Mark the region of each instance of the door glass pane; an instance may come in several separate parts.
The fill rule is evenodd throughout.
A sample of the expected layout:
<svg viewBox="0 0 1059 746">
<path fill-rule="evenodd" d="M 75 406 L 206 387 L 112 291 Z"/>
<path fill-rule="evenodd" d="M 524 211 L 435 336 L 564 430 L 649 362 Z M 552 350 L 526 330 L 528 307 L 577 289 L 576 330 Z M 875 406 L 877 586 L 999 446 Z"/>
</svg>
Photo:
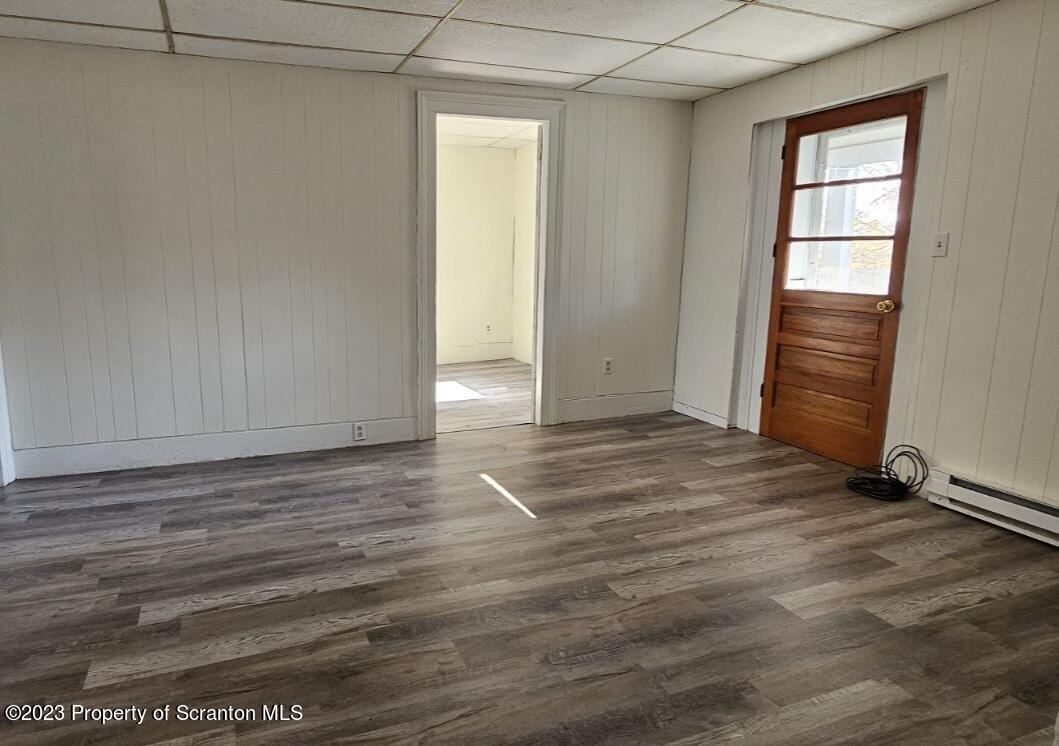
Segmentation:
<svg viewBox="0 0 1059 746">
<path fill-rule="evenodd" d="M 885 180 L 832 187 L 819 187 L 794 191 L 791 233 L 793 237 L 839 236 L 889 236 L 895 233 L 901 179 Z"/>
<path fill-rule="evenodd" d="M 793 241 L 789 244 L 785 288 L 790 289 L 880 295 L 886 294 L 889 286 L 893 241 L 887 240 L 865 240 L 861 241 Z"/>
<path fill-rule="evenodd" d="M 902 169 L 906 116 L 876 121 L 801 137 L 799 141 L 796 183 L 800 184 L 900 174 Z"/>
</svg>

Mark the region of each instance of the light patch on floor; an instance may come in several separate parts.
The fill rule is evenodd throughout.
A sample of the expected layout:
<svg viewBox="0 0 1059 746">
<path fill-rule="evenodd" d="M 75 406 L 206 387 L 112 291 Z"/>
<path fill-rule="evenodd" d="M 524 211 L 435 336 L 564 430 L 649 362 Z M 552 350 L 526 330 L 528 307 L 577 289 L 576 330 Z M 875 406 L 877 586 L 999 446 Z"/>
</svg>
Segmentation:
<svg viewBox="0 0 1059 746">
<path fill-rule="evenodd" d="M 465 401 L 481 399 L 485 398 L 485 396 L 462 384 L 456 381 L 436 381 L 436 402 L 442 402 Z"/>
</svg>

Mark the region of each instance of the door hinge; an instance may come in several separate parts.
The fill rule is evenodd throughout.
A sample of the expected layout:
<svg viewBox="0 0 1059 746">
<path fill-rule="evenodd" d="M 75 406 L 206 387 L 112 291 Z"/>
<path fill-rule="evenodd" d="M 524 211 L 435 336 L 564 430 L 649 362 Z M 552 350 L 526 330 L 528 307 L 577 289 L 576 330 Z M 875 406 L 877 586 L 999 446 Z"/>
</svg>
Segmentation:
<svg viewBox="0 0 1059 746">
<path fill-rule="evenodd" d="M 759 393 L 759 397 L 763 398 L 765 390 L 765 385 L 763 382 L 760 387 Z"/>
<path fill-rule="evenodd" d="M 775 257 L 777 256 L 777 244 L 775 241 L 772 248 L 772 256 Z"/>
<path fill-rule="evenodd" d="M 786 145 L 784 144 L 781 149 L 781 160 L 784 160 L 786 156 Z"/>
</svg>

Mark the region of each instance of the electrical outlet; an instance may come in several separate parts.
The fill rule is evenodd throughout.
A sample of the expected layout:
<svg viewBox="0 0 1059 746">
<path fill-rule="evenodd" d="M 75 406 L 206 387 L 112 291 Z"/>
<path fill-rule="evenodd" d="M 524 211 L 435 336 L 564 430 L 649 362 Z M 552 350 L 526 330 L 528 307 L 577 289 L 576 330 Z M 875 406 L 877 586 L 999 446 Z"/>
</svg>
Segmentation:
<svg viewBox="0 0 1059 746">
<path fill-rule="evenodd" d="M 486 324 L 485 327 L 485 333 L 487 334 L 491 334 L 492 329 L 491 328 L 491 324 Z"/>
<path fill-rule="evenodd" d="M 603 360 L 602 371 L 604 375 L 611 375 L 613 372 L 613 358 L 604 358 Z"/>
<path fill-rule="evenodd" d="M 366 425 L 363 423 L 353 423 L 353 441 L 362 441 L 367 439 Z"/>
<path fill-rule="evenodd" d="M 949 237 L 950 233 L 946 232 L 936 233 L 932 247 L 931 256 L 936 257 L 944 257 L 948 255 Z"/>
</svg>

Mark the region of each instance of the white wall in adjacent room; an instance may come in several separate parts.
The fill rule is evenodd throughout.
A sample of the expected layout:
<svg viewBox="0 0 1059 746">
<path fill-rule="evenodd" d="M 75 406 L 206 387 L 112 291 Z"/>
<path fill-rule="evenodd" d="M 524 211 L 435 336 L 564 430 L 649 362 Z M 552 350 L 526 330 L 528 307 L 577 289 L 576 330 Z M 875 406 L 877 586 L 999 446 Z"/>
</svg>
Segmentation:
<svg viewBox="0 0 1059 746">
<path fill-rule="evenodd" d="M 1059 3 L 1054 0 L 1003 0 L 698 102 L 695 116 L 675 400 L 721 419 L 731 414 L 741 270 L 750 200 L 749 172 L 753 124 L 944 78 L 946 82 L 938 136 L 922 145 L 921 162 L 936 166 L 919 177 L 898 353 L 891 420 L 903 423 L 889 440 L 922 446 L 936 468 L 1037 497 L 1059 502 L 1059 221 L 1059 126 Z M 935 231 L 950 233 L 949 256 L 932 260 L 929 247 Z"/>
<path fill-rule="evenodd" d="M 504 359 L 512 357 L 513 272 L 515 204 L 515 153 L 514 149 L 439 145 L 437 156 L 437 289 L 436 304 L 438 364 Z"/>
<path fill-rule="evenodd" d="M 604 416 L 643 407 L 667 409 L 672 389 L 691 117 L 691 104 L 545 89 L 180 56 L 0 38 L 0 325 L 16 462 L 20 477 L 247 453 L 349 444 L 351 421 L 369 422 L 369 438 L 414 437 L 416 362 L 416 90 L 425 89 L 558 99 L 566 101 L 559 263 L 559 416 Z M 614 375 L 601 376 L 601 358 L 614 357 Z"/>
<path fill-rule="evenodd" d="M 537 214 L 538 168 L 538 147 L 536 142 L 519 147 L 515 152 L 514 193 L 514 212 L 515 232 L 513 269 L 512 330 L 512 358 L 532 365 L 534 357 L 534 328 Z"/>
</svg>

